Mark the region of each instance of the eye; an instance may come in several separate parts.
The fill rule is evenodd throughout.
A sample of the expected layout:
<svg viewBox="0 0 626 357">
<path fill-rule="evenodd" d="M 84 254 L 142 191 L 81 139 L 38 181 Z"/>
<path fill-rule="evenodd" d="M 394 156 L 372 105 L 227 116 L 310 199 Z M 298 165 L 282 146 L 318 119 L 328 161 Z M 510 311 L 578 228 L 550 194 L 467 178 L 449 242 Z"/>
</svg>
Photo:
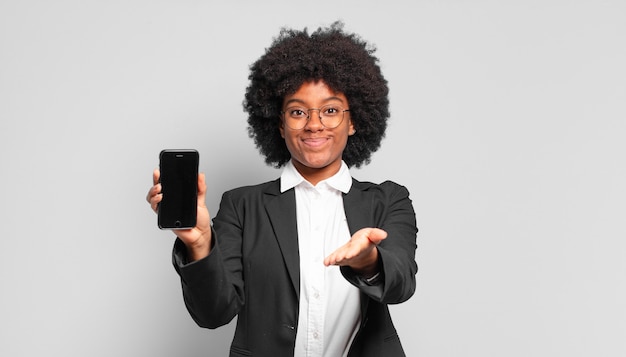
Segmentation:
<svg viewBox="0 0 626 357">
<path fill-rule="evenodd" d="M 339 107 L 337 106 L 331 105 L 333 106 L 327 106 L 323 107 L 323 115 L 326 116 L 334 116 L 338 115 L 341 111 Z"/>
<path fill-rule="evenodd" d="M 288 108 L 287 111 L 288 115 L 293 118 L 306 118 L 308 115 L 307 110 L 302 108 L 294 107 L 290 108 Z"/>
</svg>

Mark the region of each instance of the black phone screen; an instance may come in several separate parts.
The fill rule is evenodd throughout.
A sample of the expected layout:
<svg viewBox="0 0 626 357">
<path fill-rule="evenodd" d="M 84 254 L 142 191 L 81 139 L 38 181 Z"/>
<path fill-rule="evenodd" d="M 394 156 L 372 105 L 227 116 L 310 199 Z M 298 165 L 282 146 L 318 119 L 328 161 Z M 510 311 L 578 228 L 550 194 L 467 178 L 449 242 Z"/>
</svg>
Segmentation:
<svg viewBox="0 0 626 357">
<path fill-rule="evenodd" d="M 192 228 L 196 226 L 197 206 L 197 188 L 199 153 L 195 150 L 163 150 L 160 154 L 160 181 L 162 188 L 163 197 L 158 207 L 158 226 L 162 229 L 179 229 Z"/>
</svg>

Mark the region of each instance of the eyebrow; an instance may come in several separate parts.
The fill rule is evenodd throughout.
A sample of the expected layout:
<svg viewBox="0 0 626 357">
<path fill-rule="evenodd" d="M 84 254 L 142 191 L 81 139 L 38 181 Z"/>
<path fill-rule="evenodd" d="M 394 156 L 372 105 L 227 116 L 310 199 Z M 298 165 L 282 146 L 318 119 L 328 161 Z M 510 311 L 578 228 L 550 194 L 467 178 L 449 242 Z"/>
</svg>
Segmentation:
<svg viewBox="0 0 626 357">
<path fill-rule="evenodd" d="M 286 106 L 293 103 L 298 103 L 304 105 L 306 104 L 305 101 L 297 98 L 293 98 L 291 99 L 290 99 L 284 103 L 284 106 Z M 323 100 L 323 103 L 326 103 L 330 101 L 335 101 L 335 100 L 340 102 L 343 104 L 345 104 L 343 100 L 340 98 L 336 96 L 332 96 Z"/>
</svg>

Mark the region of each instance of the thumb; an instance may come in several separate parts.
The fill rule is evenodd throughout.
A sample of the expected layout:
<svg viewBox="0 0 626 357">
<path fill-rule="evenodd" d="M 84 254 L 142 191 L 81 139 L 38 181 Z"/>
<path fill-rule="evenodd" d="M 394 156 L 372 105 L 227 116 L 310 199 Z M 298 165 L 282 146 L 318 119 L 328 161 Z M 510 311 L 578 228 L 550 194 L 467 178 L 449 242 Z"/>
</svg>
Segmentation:
<svg viewBox="0 0 626 357">
<path fill-rule="evenodd" d="M 377 228 L 371 228 L 367 234 L 367 238 L 374 244 L 376 245 L 380 244 L 381 241 L 387 238 L 387 232 L 381 229 Z"/>
<path fill-rule="evenodd" d="M 198 205 L 200 206 L 204 206 L 205 204 L 206 191 L 207 191 L 205 178 L 205 174 L 203 173 L 199 173 L 198 178 Z"/>
</svg>

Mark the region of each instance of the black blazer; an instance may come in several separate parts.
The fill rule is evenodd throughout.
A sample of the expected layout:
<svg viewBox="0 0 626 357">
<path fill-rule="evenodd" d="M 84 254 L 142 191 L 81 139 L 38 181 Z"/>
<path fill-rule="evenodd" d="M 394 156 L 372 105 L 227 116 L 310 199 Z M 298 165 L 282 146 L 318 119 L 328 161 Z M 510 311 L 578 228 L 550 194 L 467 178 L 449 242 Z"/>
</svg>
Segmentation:
<svg viewBox="0 0 626 357">
<path fill-rule="evenodd" d="M 262 184 L 234 189 L 223 194 L 218 213 L 213 220 L 214 245 L 208 257 L 186 265 L 185 248 L 180 239 L 174 244 L 173 265 L 180 276 L 186 307 L 197 324 L 201 327 L 214 328 L 227 324 L 237 315 L 237 324 L 229 356 L 293 356 L 298 317 L 299 291 L 299 261 L 295 193 L 293 189 L 280 194 L 280 179 Z M 345 213 L 351 234 L 364 227 L 377 227 L 387 231 L 388 237 L 378 246 L 383 279 L 372 287 L 347 267 L 341 267 L 342 275 L 361 290 L 361 325 L 350 349 L 349 356 L 360 357 L 405 356 L 386 304 L 401 303 L 412 296 L 416 288 L 415 277 L 417 270 L 415 258 L 417 228 L 414 210 L 406 188 L 390 181 L 378 185 L 353 179 L 351 190 L 343 196 Z"/>
</svg>

